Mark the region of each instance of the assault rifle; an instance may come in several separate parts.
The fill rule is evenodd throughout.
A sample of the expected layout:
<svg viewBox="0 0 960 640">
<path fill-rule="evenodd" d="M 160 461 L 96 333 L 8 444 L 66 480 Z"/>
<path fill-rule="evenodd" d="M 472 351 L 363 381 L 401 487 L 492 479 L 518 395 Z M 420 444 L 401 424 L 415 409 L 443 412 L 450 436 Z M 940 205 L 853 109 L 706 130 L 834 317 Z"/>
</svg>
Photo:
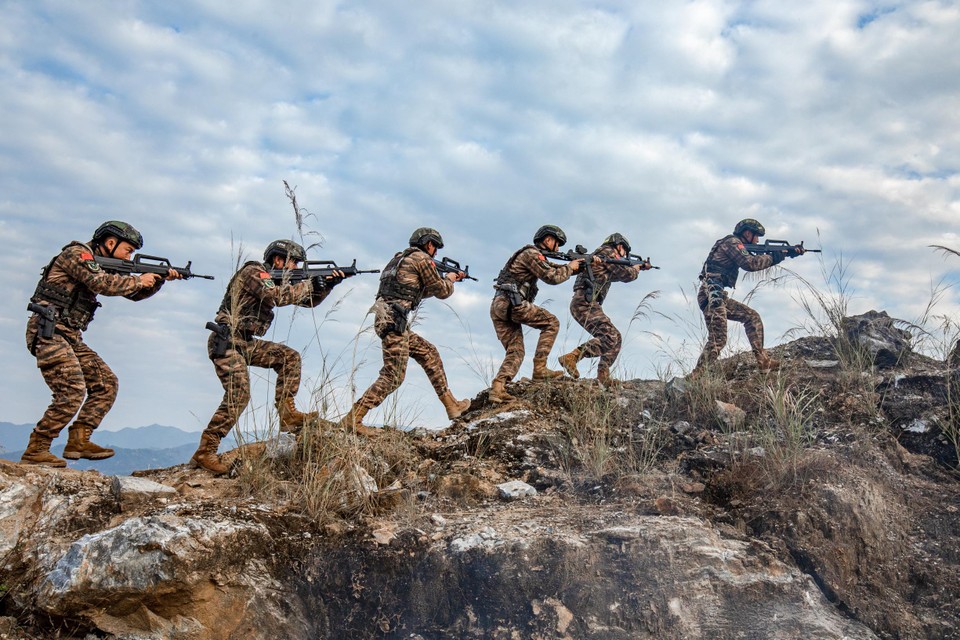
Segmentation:
<svg viewBox="0 0 960 640">
<path fill-rule="evenodd" d="M 435 258 L 433 260 L 438 272 L 443 276 L 449 273 L 464 274 L 464 279 L 476 281 L 478 280 L 469 274 L 469 266 L 461 267 L 459 262 L 448 257 L 445 257 L 439 260 Z"/>
<path fill-rule="evenodd" d="M 582 245 L 576 245 L 575 249 L 567 251 L 562 253 L 558 251 L 551 251 L 541 250 L 541 253 L 546 257 L 551 259 L 567 261 L 569 262 L 574 260 L 581 259 L 587 262 L 592 261 L 593 255 Z"/>
<path fill-rule="evenodd" d="M 350 266 L 338 266 L 334 260 L 308 260 L 303 262 L 303 267 L 285 270 L 281 269 L 270 269 L 270 277 L 278 284 L 285 282 L 298 283 L 316 277 L 324 279 L 338 271 L 344 274 L 344 278 L 366 273 L 379 273 L 380 269 L 366 270 L 356 268 L 356 258 Z"/>
<path fill-rule="evenodd" d="M 558 252 L 542 251 L 544 256 L 553 259 L 568 261 L 580 259 L 584 260 L 585 264 L 590 264 L 594 257 L 583 245 L 576 245 L 575 249 L 562 253 Z M 660 267 L 651 265 L 649 258 L 644 258 L 635 254 L 628 254 L 628 256 L 623 258 L 601 258 L 603 263 L 625 266 L 630 266 L 645 265 L 653 269 L 659 269 Z"/>
<path fill-rule="evenodd" d="M 174 267 L 167 258 L 138 254 L 131 260 L 100 256 L 94 256 L 95 262 L 103 268 L 122 274 L 142 274 L 151 273 L 166 276 L 171 269 L 180 274 L 183 279 L 198 278 L 213 280 L 213 276 L 197 274 L 191 271 L 192 261 L 188 261 L 185 267 Z"/>
<path fill-rule="evenodd" d="M 791 245 L 787 240 L 774 240 L 770 239 L 761 244 L 744 244 L 744 249 L 750 253 L 756 255 L 781 253 L 785 253 L 789 257 L 796 257 L 800 255 L 799 249 L 802 249 L 806 252 L 813 252 L 820 253 L 822 250 L 805 249 L 802 242 L 796 245 Z"/>
<path fill-rule="evenodd" d="M 641 256 L 634 254 L 629 254 L 623 258 L 602 258 L 602 261 L 607 264 L 626 266 L 643 266 L 649 269 L 660 269 L 660 267 L 652 265 L 649 258 L 644 258 Z"/>
</svg>

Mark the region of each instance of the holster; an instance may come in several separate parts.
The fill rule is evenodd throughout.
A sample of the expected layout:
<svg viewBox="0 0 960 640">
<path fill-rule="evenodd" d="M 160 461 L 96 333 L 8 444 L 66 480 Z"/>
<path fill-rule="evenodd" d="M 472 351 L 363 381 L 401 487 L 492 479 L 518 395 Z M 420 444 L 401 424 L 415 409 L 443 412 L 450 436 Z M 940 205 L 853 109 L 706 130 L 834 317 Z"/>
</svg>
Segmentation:
<svg viewBox="0 0 960 640">
<path fill-rule="evenodd" d="M 700 310 L 704 311 L 708 308 L 715 309 L 724 304 L 725 298 L 724 285 L 719 277 L 707 276 L 704 281 L 706 289 L 707 297 L 706 305 Z"/>
<path fill-rule="evenodd" d="M 502 284 L 496 284 L 494 288 L 498 291 L 497 295 L 501 295 L 507 298 L 510 303 L 511 307 L 520 306 L 525 300 L 517 285 L 513 283 L 504 283 Z"/>
<path fill-rule="evenodd" d="M 378 337 L 382 338 L 388 334 L 393 333 L 400 335 L 406 332 L 409 322 L 409 311 L 400 304 L 396 302 L 386 302 L 389 308 L 391 313 L 392 322 L 384 326 L 382 332 Z"/>
<path fill-rule="evenodd" d="M 231 333 L 229 325 L 213 322 L 206 322 L 206 328 L 214 333 L 213 356 L 217 358 L 223 357 L 232 345 Z"/>
</svg>

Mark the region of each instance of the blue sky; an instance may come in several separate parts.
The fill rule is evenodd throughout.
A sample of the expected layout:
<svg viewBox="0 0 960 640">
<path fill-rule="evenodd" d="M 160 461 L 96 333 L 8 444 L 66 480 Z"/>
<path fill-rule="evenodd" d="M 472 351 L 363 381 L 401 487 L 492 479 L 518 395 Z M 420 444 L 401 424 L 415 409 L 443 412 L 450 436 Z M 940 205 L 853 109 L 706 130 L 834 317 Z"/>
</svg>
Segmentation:
<svg viewBox="0 0 960 640">
<path fill-rule="evenodd" d="M 745 216 L 760 218 L 772 237 L 823 245 L 826 269 L 843 259 L 854 313 L 877 308 L 911 321 L 923 314 L 934 282 L 956 283 L 958 262 L 929 250 L 931 243 L 957 247 L 960 86 L 960 7 L 954 2 L 578 2 L 561 0 L 388 3 L 384 2 L 69 2 L 8 0 L 0 5 L 0 232 L 7 292 L 0 304 L 1 420 L 30 423 L 41 415 L 49 394 L 24 345 L 25 306 L 42 266 L 69 240 L 86 240 L 102 220 L 120 218 L 135 224 L 146 237 L 145 253 L 186 261 L 218 280 L 172 283 L 157 297 L 139 304 L 108 298 L 86 337 L 121 377 L 120 397 L 103 426 L 108 430 L 157 422 L 200 431 L 220 400 L 221 389 L 204 351 L 205 331 L 239 257 L 256 257 L 272 239 L 300 237 L 281 181 L 296 185 L 309 242 L 323 241 L 310 255 L 378 268 L 423 224 L 441 229 L 447 244 L 443 253 L 469 265 L 481 282 L 460 284 L 448 304 L 426 301 L 419 332 L 439 346 L 455 394 L 469 397 L 484 388 L 503 354 L 488 318 L 491 281 L 504 262 L 543 223 L 560 224 L 574 243 L 592 247 L 617 230 L 662 268 L 615 288 L 605 307 L 627 336 L 619 375 L 653 378 L 693 365 L 703 330 L 693 298 L 698 270 L 711 244 Z M 274 336 L 303 351 L 305 378 L 298 405 L 326 402 L 334 415 L 373 380 L 379 367 L 378 343 L 366 328 L 377 280 L 368 276 L 347 282 L 315 312 L 280 310 Z M 804 286 L 790 278 L 777 287 L 760 287 L 750 300 L 765 318 L 769 344 L 806 321 L 799 301 Z M 390 418 L 437 427 L 446 423 L 424 374 L 413 364 L 403 389 L 372 421 Z M 571 283 L 542 291 L 541 299 L 562 320 L 557 356 L 583 337 L 567 313 Z M 269 422 L 270 379 L 255 373 L 254 400 L 243 424 L 256 428 Z M 812 255 L 787 265 L 806 280 L 822 284 L 821 266 Z M 935 313 L 958 318 L 958 294 L 952 286 L 941 295 Z M 646 316 L 629 323 L 638 304 L 651 291 L 659 292 Z M 732 327 L 731 351 L 746 348 L 740 327 Z M 748 279 L 735 294 L 742 299 L 757 282 Z"/>
</svg>

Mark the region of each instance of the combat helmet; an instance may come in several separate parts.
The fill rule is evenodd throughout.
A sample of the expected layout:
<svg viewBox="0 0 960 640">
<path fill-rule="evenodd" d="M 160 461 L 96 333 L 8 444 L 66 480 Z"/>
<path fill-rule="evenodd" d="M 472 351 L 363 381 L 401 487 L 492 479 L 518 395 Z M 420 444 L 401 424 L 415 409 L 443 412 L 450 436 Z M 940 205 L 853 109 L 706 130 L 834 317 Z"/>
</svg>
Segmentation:
<svg viewBox="0 0 960 640">
<path fill-rule="evenodd" d="M 435 229 L 427 227 L 422 227 L 415 230 L 412 234 L 409 240 L 409 246 L 423 248 L 428 241 L 432 241 L 434 245 L 437 249 L 442 249 L 444 245 L 442 238 L 439 232 Z"/>
<path fill-rule="evenodd" d="M 95 231 L 92 240 L 93 244 L 103 244 L 105 239 L 112 236 L 131 245 L 137 250 L 143 249 L 143 238 L 139 231 L 131 225 L 125 222 L 114 220 L 103 222 Z"/>
<path fill-rule="evenodd" d="M 619 244 L 623 245 L 626 252 L 629 253 L 631 250 L 631 246 L 629 242 L 626 237 L 619 233 L 613 233 L 604 240 L 602 244 L 607 245 L 615 246 Z"/>
<path fill-rule="evenodd" d="M 566 243 L 567 239 L 566 235 L 561 228 L 555 225 L 542 225 L 533 236 L 533 244 L 538 244 L 544 240 L 548 236 L 554 236 L 558 242 L 558 247 L 562 247 Z"/>
<path fill-rule="evenodd" d="M 291 240 L 279 239 L 270 243 L 265 250 L 263 259 L 264 263 L 269 264 L 272 258 L 277 255 L 282 256 L 286 259 L 291 259 L 302 262 L 306 260 L 306 251 L 301 245 Z"/>
<path fill-rule="evenodd" d="M 740 236 L 743 232 L 748 230 L 761 237 L 765 235 L 765 228 L 760 222 L 755 219 L 744 219 L 738 222 L 735 227 L 733 232 L 735 236 Z"/>
</svg>

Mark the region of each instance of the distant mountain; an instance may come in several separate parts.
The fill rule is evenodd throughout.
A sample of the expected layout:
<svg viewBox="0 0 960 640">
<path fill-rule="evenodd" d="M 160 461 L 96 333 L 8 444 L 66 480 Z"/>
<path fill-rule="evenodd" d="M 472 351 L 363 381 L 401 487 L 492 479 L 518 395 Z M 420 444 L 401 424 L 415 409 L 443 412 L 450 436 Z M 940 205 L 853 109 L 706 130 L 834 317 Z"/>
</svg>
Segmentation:
<svg viewBox="0 0 960 640">
<path fill-rule="evenodd" d="M 110 458 L 97 461 L 85 460 L 67 461 L 69 468 L 80 470 L 96 470 L 105 475 L 130 475 L 133 471 L 149 469 L 165 468 L 188 462 L 196 449 L 197 443 L 189 443 L 178 447 L 162 449 L 133 449 L 115 448 L 116 454 Z M 14 461 L 18 461 L 22 454 L 22 450 L 0 453 L 0 458 Z M 62 457 L 63 445 L 55 445 L 51 451 L 56 455 Z"/>
<path fill-rule="evenodd" d="M 195 446 L 199 443 L 200 433 L 185 431 L 175 427 L 154 424 L 148 426 L 132 428 L 129 427 L 114 431 L 100 429 L 95 432 L 94 440 L 98 445 L 114 448 L 137 449 L 166 449 L 175 448 L 188 444 Z M 26 447 L 33 424 L 14 424 L 0 421 L 0 452 L 23 451 Z M 53 443 L 54 447 L 65 444 L 67 440 L 67 429 L 65 429 Z M 222 445 L 231 448 L 236 446 L 231 433 Z M 9 459 L 9 455 L 0 456 Z"/>
</svg>

